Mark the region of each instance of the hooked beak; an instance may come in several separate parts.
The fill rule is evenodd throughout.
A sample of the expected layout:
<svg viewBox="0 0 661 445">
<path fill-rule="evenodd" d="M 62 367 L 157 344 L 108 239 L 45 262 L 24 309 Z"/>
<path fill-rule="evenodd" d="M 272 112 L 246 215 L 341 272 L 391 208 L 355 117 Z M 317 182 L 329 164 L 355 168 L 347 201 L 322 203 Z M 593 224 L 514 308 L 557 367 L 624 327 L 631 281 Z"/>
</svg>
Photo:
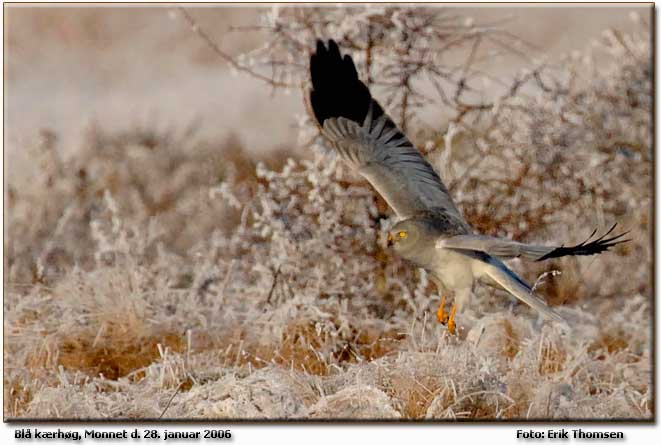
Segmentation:
<svg viewBox="0 0 661 445">
<path fill-rule="evenodd" d="M 388 233 L 387 240 L 387 247 L 392 247 L 393 243 L 393 237 L 391 233 Z"/>
</svg>

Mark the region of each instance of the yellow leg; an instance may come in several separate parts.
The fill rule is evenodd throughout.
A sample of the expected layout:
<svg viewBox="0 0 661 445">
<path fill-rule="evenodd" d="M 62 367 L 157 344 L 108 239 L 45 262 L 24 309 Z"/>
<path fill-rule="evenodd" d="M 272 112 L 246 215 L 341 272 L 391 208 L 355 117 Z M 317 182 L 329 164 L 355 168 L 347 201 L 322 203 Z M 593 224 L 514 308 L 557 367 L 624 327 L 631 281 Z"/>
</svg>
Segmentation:
<svg viewBox="0 0 661 445">
<path fill-rule="evenodd" d="M 444 308 L 446 300 L 446 296 L 442 296 L 436 315 L 437 321 L 442 324 L 447 325 L 448 330 L 452 335 L 456 334 L 456 327 L 455 316 L 457 308 L 456 301 L 452 306 L 451 310 L 449 314 L 445 312 Z"/>
<path fill-rule="evenodd" d="M 437 320 L 440 323 L 445 324 L 448 319 L 448 315 L 444 310 L 445 300 L 446 302 L 446 297 L 443 295 L 436 314 Z"/>
<path fill-rule="evenodd" d="M 453 305 L 450 312 L 449 318 L 447 324 L 448 331 L 452 334 L 456 334 L 456 324 L 454 319 L 457 307 L 456 303 L 453 303 Z"/>
</svg>

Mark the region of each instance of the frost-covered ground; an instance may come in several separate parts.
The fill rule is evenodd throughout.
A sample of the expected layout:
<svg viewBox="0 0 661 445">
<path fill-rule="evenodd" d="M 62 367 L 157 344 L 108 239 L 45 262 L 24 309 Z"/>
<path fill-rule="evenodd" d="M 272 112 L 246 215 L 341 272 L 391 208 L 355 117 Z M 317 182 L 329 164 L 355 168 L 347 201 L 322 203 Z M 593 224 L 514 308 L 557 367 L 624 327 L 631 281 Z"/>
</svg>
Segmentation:
<svg viewBox="0 0 661 445">
<path fill-rule="evenodd" d="M 595 33 L 592 46 L 578 45 L 575 51 L 546 65 L 534 62 L 514 80 L 500 80 L 506 94 L 488 107 L 461 115 L 446 100 L 447 115 L 462 118 L 410 132 L 445 180 L 469 222 L 480 231 L 535 242 L 580 242 L 593 231 L 618 222 L 633 241 L 597 257 L 569 258 L 543 264 L 511 263 L 530 283 L 554 269 L 537 283 L 537 290 L 574 326 L 571 335 L 538 321 L 532 311 L 492 288 L 478 288 L 476 306 L 458 319 L 459 336 L 451 336 L 433 317 L 439 297 L 424 273 L 397 259 L 385 246 L 381 233 L 393 221 L 381 198 L 322 147 L 307 117 L 286 131 L 291 146 L 270 145 L 268 153 L 254 149 L 281 120 L 260 108 L 270 88 L 247 74 L 242 87 L 257 122 L 269 122 L 250 139 L 229 135 L 226 121 L 221 133 L 190 120 L 117 125 L 102 113 L 81 133 L 59 124 L 50 129 L 10 128 L 6 165 L 16 161 L 22 170 L 9 172 L 6 189 L 4 418 L 359 418 L 384 419 L 653 418 L 651 311 L 651 81 L 649 17 L 644 11 L 636 21 L 622 13 L 622 28 Z M 385 30 L 382 40 L 402 38 L 401 29 L 419 18 L 376 10 L 371 19 Z M 105 34 L 88 34 L 60 17 L 45 30 L 78 41 L 88 35 L 91 54 L 105 43 Z M 252 54 L 274 58 L 273 48 L 306 53 L 281 35 L 260 31 L 275 45 Z M 366 13 L 351 26 L 324 28 L 324 35 L 357 39 Z M 286 30 L 314 14 L 312 9 L 294 19 L 285 11 L 269 19 Z M 424 108 L 396 101 L 388 110 L 409 112 L 411 128 Z M 373 64 L 393 62 L 386 49 L 376 47 Z M 289 106 L 304 114 L 300 90 L 294 88 Z M 305 67 L 294 63 L 287 67 L 291 79 L 304 75 Z M 120 17 L 102 23 L 133 32 Z M 8 113 L 21 113 L 19 95 L 8 104 Z M 214 90 L 207 88 L 198 100 L 207 108 Z M 8 76 L 20 73 L 20 63 L 12 66 L 11 51 Z M 19 33 L 7 43 L 24 49 Z M 379 100 L 389 101 L 388 88 L 381 85 Z M 452 72 L 444 88 L 452 85 L 462 70 Z M 90 13 L 80 20 L 94 24 L 98 17 Z M 221 104 L 219 113 L 230 116 L 229 105 Z M 167 48 L 182 41 L 170 35 Z M 109 77 L 117 67 L 107 60 Z M 355 54 L 362 70 L 366 59 Z"/>
</svg>

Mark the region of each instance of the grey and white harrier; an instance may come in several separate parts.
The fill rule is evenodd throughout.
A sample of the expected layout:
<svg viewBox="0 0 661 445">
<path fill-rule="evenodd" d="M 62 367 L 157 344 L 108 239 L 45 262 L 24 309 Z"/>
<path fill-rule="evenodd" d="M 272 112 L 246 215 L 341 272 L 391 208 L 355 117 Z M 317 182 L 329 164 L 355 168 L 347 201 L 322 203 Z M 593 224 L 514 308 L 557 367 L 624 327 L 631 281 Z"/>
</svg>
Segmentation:
<svg viewBox="0 0 661 445">
<path fill-rule="evenodd" d="M 455 300 L 449 314 L 444 310 L 445 294 L 437 312 L 438 321 L 447 324 L 449 331 L 455 332 L 455 312 L 460 312 L 469 304 L 475 280 L 481 280 L 501 287 L 545 316 L 560 322 L 565 321 L 532 291 L 530 287 L 500 260 L 518 257 L 527 260 L 539 261 L 570 255 L 590 255 L 600 253 L 617 244 L 627 241 L 622 239 L 624 234 L 608 237 L 615 226 L 602 236 L 590 242 L 586 241 L 573 247 L 533 245 L 476 234 L 462 216 L 437 173 L 372 97 L 366 85 L 360 81 L 352 58 L 348 55 L 342 56 L 336 43 L 332 39 L 326 45 L 320 40 L 310 61 L 311 81 L 310 102 L 315 116 L 327 141 L 351 167 L 368 180 L 400 218 L 388 235 L 388 244 L 400 255 L 428 272 L 440 291 L 452 291 Z"/>
</svg>

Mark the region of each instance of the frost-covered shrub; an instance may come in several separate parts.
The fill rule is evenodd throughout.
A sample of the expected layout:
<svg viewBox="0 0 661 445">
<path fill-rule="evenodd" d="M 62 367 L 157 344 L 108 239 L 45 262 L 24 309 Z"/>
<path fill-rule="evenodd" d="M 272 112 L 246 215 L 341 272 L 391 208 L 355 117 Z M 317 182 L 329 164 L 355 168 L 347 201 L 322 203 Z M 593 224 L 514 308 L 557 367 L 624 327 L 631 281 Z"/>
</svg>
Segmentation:
<svg viewBox="0 0 661 445">
<path fill-rule="evenodd" d="M 261 47 L 236 59 L 236 66 L 263 78 L 275 88 L 297 88 L 308 81 L 307 60 L 316 40 L 333 38 L 344 50 L 350 52 L 365 83 L 370 87 L 403 130 L 407 130 L 411 119 L 420 108 L 429 104 L 447 109 L 459 117 L 471 110 L 479 111 L 491 107 L 484 99 L 481 86 L 493 78 L 485 70 L 488 63 L 504 53 L 519 57 L 529 46 L 494 23 L 476 23 L 471 17 L 460 14 L 451 8 L 435 7 L 427 8 L 368 5 L 343 8 L 316 7 L 312 8 L 281 8 L 277 6 L 264 15 L 260 27 L 239 29 L 266 32 L 266 43 Z"/>
</svg>

